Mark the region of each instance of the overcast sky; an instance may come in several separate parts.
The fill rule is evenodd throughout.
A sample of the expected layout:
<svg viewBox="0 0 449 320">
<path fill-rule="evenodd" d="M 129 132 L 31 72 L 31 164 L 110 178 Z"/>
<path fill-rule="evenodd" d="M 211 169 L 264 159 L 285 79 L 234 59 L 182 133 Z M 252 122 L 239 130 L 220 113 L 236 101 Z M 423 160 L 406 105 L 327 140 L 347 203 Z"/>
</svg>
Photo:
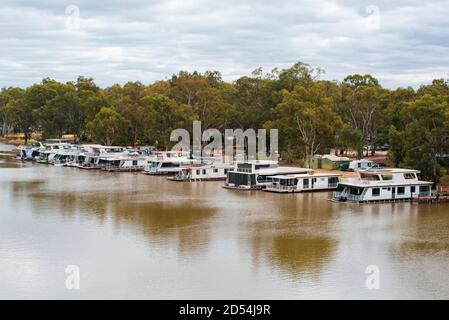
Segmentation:
<svg viewBox="0 0 449 320">
<path fill-rule="evenodd" d="M 300 61 L 325 69 L 324 79 L 341 80 L 349 73 L 370 73 L 379 79 L 385 87 L 412 86 L 428 83 L 434 78 L 449 78 L 449 0 L 439 1 L 396 0 L 391 1 L 257 0 L 156 0 L 100 1 L 86 0 L 54 1 L 0 0 L 0 86 L 27 86 L 47 76 L 62 81 L 75 80 L 78 75 L 93 77 L 100 86 L 104 87 L 112 84 L 138 80 L 146 84 L 169 77 L 180 70 L 219 70 L 225 80 L 231 81 L 248 74 L 257 67 L 262 67 L 268 71 L 275 67 L 284 68 Z"/>
</svg>

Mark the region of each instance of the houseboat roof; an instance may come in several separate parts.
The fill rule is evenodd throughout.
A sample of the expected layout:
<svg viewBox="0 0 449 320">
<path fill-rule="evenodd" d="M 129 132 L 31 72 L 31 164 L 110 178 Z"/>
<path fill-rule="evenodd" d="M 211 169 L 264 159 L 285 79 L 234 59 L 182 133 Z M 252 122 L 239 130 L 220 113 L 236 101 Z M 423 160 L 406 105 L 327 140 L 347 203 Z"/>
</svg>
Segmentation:
<svg viewBox="0 0 449 320">
<path fill-rule="evenodd" d="M 78 146 L 83 147 L 97 148 L 108 149 L 115 149 L 119 148 L 124 149 L 126 148 L 122 146 L 108 146 L 97 144 L 82 144 Z"/>
<path fill-rule="evenodd" d="M 342 174 L 336 173 L 300 173 L 302 174 L 297 174 L 279 175 L 273 176 L 273 178 L 280 179 L 286 179 L 284 180 L 291 179 L 301 178 L 320 177 L 338 177 L 342 176 Z"/>
<path fill-rule="evenodd" d="M 194 164 L 196 163 L 191 164 L 187 164 L 182 166 L 183 169 L 187 169 L 192 168 L 192 169 L 211 168 L 227 168 L 231 169 L 233 166 L 229 164 L 223 163 L 207 163 L 201 162 L 203 163 Z"/>
<path fill-rule="evenodd" d="M 415 169 L 411 169 L 395 168 L 371 168 L 373 169 L 359 170 L 360 173 L 379 174 L 398 173 L 420 173 L 420 171 Z"/>
<path fill-rule="evenodd" d="M 373 187 L 377 188 L 388 187 L 399 186 L 420 185 L 433 185 L 433 182 L 425 181 L 416 181 L 416 180 L 408 182 L 404 182 L 386 181 L 369 181 L 357 179 L 345 179 L 339 183 L 342 185 L 357 187 L 361 188 L 368 187 Z"/>
<path fill-rule="evenodd" d="M 245 163 L 250 164 L 278 164 L 278 161 L 272 160 L 248 160 L 246 161 L 236 161 L 237 164 L 241 164 Z"/>
<path fill-rule="evenodd" d="M 263 168 L 259 170 L 256 172 L 234 171 L 240 174 L 249 174 L 247 175 L 254 174 L 263 175 L 267 176 L 274 175 L 278 176 L 281 175 L 285 175 L 296 174 L 307 173 L 310 169 L 306 168 L 294 167 L 276 167 L 272 168 Z"/>
<path fill-rule="evenodd" d="M 133 160 L 144 160 L 147 158 L 142 157 L 124 156 L 122 157 L 99 157 L 100 160 L 108 161 L 112 161 Z"/>
<path fill-rule="evenodd" d="M 342 157 L 330 154 L 326 154 L 326 155 L 315 156 L 318 158 L 327 159 L 334 162 L 338 162 L 340 161 L 344 162 L 351 161 L 351 159 L 347 157 Z"/>
</svg>

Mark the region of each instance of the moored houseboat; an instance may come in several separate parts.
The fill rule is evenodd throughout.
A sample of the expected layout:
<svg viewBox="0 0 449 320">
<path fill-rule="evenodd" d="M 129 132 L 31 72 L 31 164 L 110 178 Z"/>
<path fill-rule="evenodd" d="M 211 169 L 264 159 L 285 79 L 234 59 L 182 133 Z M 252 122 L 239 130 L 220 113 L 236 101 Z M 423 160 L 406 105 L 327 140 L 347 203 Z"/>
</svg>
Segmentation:
<svg viewBox="0 0 449 320">
<path fill-rule="evenodd" d="M 143 171 L 144 167 L 146 163 L 146 157 L 130 156 L 127 157 L 108 157 L 99 159 L 99 165 L 103 171 L 116 172 L 136 172 Z"/>
<path fill-rule="evenodd" d="M 302 174 L 296 174 L 272 176 L 272 182 L 268 184 L 264 190 L 269 192 L 286 193 L 304 192 L 308 191 L 327 190 L 332 190 L 337 188 L 341 174 L 335 173 L 315 173 L 312 169 L 308 173 Z"/>
<path fill-rule="evenodd" d="M 183 167 L 172 177 L 168 179 L 175 181 L 197 181 L 220 180 L 225 180 L 227 176 L 228 171 L 234 167 L 229 164 L 223 164 L 219 163 L 215 164 L 205 164 L 203 163 L 198 165 L 192 165 Z"/>
<path fill-rule="evenodd" d="M 43 150 L 44 149 L 44 145 L 40 142 L 36 142 L 31 145 L 22 145 L 17 148 L 19 152 L 17 155 L 17 159 L 22 160 L 31 160 L 29 161 L 35 160 L 39 155 L 39 150 Z"/>
<path fill-rule="evenodd" d="M 262 189 L 272 182 L 274 176 L 307 173 L 309 169 L 296 167 L 279 167 L 277 161 L 263 160 L 250 160 L 252 161 L 238 162 L 237 161 L 232 171 L 228 171 L 225 185 L 223 187 L 228 189 L 245 190 L 251 190 Z"/>
<path fill-rule="evenodd" d="M 100 159 L 104 158 L 115 157 L 128 156 L 129 153 L 126 148 L 117 146 L 90 145 L 82 145 L 84 151 L 82 154 L 84 161 L 78 164 L 77 167 L 81 169 L 101 169 Z"/>
<path fill-rule="evenodd" d="M 72 145 L 68 143 L 47 143 L 43 144 L 41 148 L 39 148 L 39 154 L 36 158 L 36 162 L 41 163 L 48 164 L 52 162 L 54 157 L 59 152 L 64 149 L 68 149 L 72 147 Z"/>
<path fill-rule="evenodd" d="M 338 190 L 333 193 L 333 200 L 340 201 L 365 202 L 388 201 L 393 201 L 410 200 L 416 197 L 432 197 L 432 182 L 424 181 L 419 180 L 418 175 L 421 172 L 417 170 L 396 168 L 390 169 L 384 169 L 376 169 L 357 171 L 359 177 L 343 179 L 339 182 Z"/>
<path fill-rule="evenodd" d="M 147 162 L 144 168 L 143 173 L 150 175 L 166 175 L 175 174 L 180 171 L 183 166 L 201 163 L 201 161 L 195 160 L 190 158 L 190 152 L 174 151 L 160 151 L 154 153 L 147 158 Z"/>
</svg>

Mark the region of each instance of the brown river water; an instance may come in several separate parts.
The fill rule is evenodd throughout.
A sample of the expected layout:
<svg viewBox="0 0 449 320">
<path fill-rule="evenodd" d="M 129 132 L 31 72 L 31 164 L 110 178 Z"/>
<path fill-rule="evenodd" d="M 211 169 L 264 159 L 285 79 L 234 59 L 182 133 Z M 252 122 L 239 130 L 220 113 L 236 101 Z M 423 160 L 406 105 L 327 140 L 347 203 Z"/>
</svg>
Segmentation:
<svg viewBox="0 0 449 320">
<path fill-rule="evenodd" d="M 179 183 L 137 173 L 109 173 L 19 162 L 3 155 L 8 147 L 0 144 L 0 298 L 43 298 L 80 299 L 84 298 L 125 299 L 374 299 L 449 298 L 449 204 L 423 204 L 397 203 L 361 205 L 329 202 L 330 193 L 278 194 L 259 191 L 241 192 L 221 188 L 222 182 Z M 66 289 L 67 265 L 77 265 L 80 271 L 80 290 Z M 369 290 L 365 282 L 370 275 L 364 272 L 370 264 L 379 268 L 378 289 Z"/>
</svg>

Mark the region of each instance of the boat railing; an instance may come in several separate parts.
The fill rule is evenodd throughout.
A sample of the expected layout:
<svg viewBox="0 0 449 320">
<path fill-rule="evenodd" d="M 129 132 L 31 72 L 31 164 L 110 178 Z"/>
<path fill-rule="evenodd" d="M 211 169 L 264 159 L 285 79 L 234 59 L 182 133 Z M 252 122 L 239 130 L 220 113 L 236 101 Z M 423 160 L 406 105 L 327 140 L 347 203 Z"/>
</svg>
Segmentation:
<svg viewBox="0 0 449 320">
<path fill-rule="evenodd" d="M 349 201 L 353 201 L 356 202 L 361 200 L 361 196 L 359 195 L 347 194 L 343 194 L 343 192 L 338 191 L 334 191 L 333 194 L 333 199 L 338 200 L 342 199 L 343 198 Z"/>
<path fill-rule="evenodd" d="M 337 188 L 339 183 L 337 182 L 333 183 L 328 183 L 328 187 L 331 188 Z"/>
<path fill-rule="evenodd" d="M 349 194 L 344 196 L 348 199 L 346 200 L 353 201 L 359 201 L 361 200 L 361 196 L 357 195 Z"/>
<path fill-rule="evenodd" d="M 282 185 L 278 183 L 271 183 L 266 186 L 267 189 L 276 190 L 288 191 L 292 191 L 296 190 L 296 186 L 294 186 Z"/>
</svg>

